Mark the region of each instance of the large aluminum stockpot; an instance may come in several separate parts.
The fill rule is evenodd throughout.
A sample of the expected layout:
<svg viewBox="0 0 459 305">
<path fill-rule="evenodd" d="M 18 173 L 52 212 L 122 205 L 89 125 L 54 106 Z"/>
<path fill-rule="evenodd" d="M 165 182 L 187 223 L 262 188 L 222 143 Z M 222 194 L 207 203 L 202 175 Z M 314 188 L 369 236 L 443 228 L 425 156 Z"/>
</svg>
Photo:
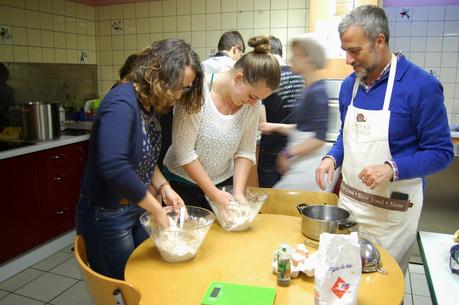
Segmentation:
<svg viewBox="0 0 459 305">
<path fill-rule="evenodd" d="M 19 107 L 22 112 L 23 127 L 24 139 L 35 141 L 50 140 L 59 137 L 61 134 L 59 116 L 59 103 L 54 103 L 30 102 Z"/>
<path fill-rule="evenodd" d="M 296 206 L 301 215 L 302 220 L 301 229 L 303 234 L 307 237 L 314 240 L 320 240 L 320 234 L 325 232 L 334 234 L 339 230 L 347 229 L 357 224 L 348 220 L 350 215 L 348 211 L 342 208 L 330 205 L 308 205 L 303 203 Z"/>
</svg>

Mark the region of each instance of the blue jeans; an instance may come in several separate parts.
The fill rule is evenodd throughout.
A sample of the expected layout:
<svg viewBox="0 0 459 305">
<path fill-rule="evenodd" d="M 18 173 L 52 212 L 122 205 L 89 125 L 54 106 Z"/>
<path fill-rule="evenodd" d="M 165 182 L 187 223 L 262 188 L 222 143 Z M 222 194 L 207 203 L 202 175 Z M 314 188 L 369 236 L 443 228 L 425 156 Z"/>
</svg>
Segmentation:
<svg viewBox="0 0 459 305">
<path fill-rule="evenodd" d="M 124 279 L 124 269 L 130 255 L 136 247 L 148 238 L 148 234 L 141 225 L 139 218 L 144 211 L 143 209 L 134 204 L 131 204 L 113 209 L 108 209 L 98 206 L 81 197 L 76 212 L 76 228 L 77 234 L 82 235 L 85 241 L 88 260 L 91 268 L 95 271 L 106 276 L 119 279 Z"/>
</svg>

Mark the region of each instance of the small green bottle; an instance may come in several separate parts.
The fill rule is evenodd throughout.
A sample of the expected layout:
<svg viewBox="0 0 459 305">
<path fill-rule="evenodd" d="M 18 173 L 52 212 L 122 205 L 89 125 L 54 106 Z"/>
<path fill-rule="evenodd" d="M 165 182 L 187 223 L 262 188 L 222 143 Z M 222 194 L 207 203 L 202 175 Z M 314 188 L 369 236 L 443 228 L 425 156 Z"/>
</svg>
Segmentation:
<svg viewBox="0 0 459 305">
<path fill-rule="evenodd" d="M 278 269 L 277 276 L 277 285 L 284 287 L 289 286 L 291 278 L 291 253 L 290 246 L 287 244 L 281 244 L 278 249 L 277 254 L 277 271 Z"/>
</svg>

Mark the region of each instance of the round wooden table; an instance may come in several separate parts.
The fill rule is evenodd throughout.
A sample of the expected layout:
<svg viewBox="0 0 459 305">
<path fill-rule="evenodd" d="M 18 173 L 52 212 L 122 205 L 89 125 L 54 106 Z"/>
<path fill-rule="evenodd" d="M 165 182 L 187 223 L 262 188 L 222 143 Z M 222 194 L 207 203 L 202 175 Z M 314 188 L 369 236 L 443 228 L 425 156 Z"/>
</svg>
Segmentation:
<svg viewBox="0 0 459 305">
<path fill-rule="evenodd" d="M 305 237 L 301 234 L 301 218 L 281 215 L 259 214 L 249 230 L 242 232 L 226 232 L 215 222 L 194 259 L 181 263 L 168 263 L 162 260 L 151 239 L 146 240 L 134 251 L 130 257 L 125 270 L 125 280 L 141 291 L 141 304 L 181 305 L 182 304 L 197 305 L 201 304 L 201 300 L 209 284 L 214 281 L 222 281 L 270 287 L 276 287 L 276 297 L 275 304 L 282 305 L 314 304 L 314 278 L 309 278 L 302 274 L 297 278 L 293 279 L 289 287 L 280 287 L 276 285 L 276 276 L 272 271 L 271 264 L 274 252 L 281 242 L 286 242 L 293 246 L 304 241 Z M 396 261 L 382 248 L 378 247 L 381 254 L 383 267 L 388 271 L 387 275 L 378 272 L 363 274 L 360 283 L 358 295 L 358 305 L 400 305 L 404 295 L 404 277 Z M 312 252 L 317 251 L 313 247 L 306 246 Z"/>
</svg>

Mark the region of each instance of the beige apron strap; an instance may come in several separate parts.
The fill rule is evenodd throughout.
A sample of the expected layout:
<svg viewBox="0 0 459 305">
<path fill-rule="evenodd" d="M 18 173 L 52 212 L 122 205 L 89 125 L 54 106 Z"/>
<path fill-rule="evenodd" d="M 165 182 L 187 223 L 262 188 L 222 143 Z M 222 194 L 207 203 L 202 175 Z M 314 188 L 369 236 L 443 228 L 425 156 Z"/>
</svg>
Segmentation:
<svg viewBox="0 0 459 305">
<path fill-rule="evenodd" d="M 397 64 L 397 58 L 392 52 L 391 59 L 391 64 L 388 81 L 388 84 L 386 88 L 383 110 L 387 111 L 389 108 L 391 98 L 392 94 L 395 75 Z M 356 77 L 353 88 L 351 101 L 350 105 L 353 106 L 353 102 L 358 90 L 359 85 L 361 81 L 360 78 Z"/>
<path fill-rule="evenodd" d="M 389 108 L 390 102 L 392 95 L 393 88 L 396 70 L 397 64 L 397 58 L 392 52 L 391 61 L 391 65 L 388 80 L 385 96 L 383 110 L 387 111 Z"/>
<path fill-rule="evenodd" d="M 353 102 L 355 97 L 358 90 L 358 89 L 360 82 L 360 78 L 356 77 L 356 79 L 354 83 L 352 95 L 351 101 L 350 105 L 353 106 Z"/>
</svg>

